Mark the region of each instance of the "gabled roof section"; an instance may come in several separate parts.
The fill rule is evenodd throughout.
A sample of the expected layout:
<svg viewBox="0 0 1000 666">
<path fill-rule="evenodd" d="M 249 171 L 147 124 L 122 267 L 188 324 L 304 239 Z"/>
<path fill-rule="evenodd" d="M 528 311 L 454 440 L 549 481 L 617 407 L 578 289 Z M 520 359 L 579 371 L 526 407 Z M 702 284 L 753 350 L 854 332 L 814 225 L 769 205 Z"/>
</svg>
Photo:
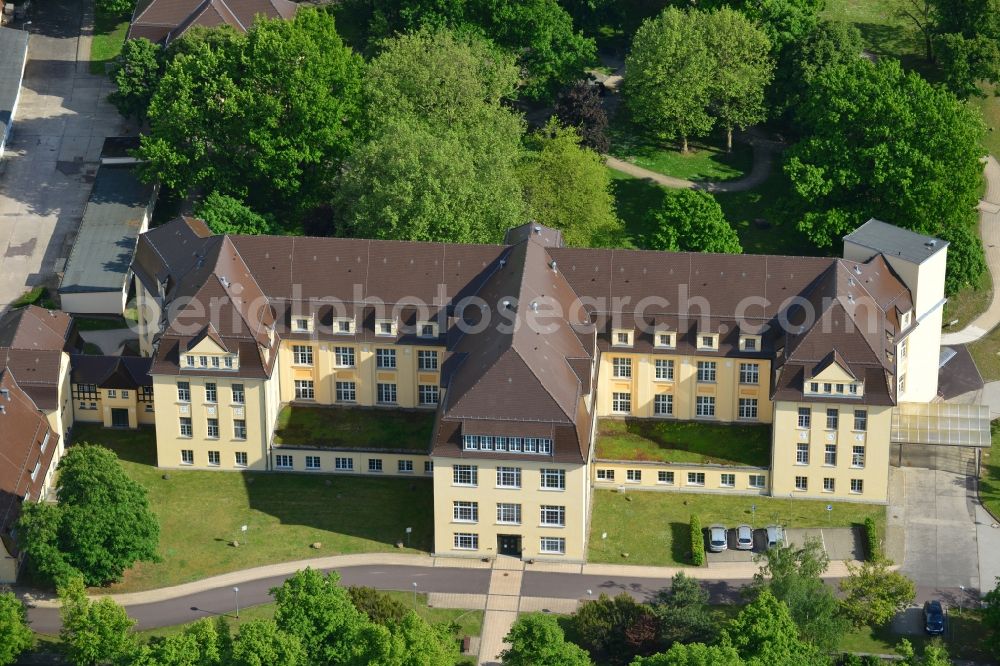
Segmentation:
<svg viewBox="0 0 1000 666">
<path fill-rule="evenodd" d="M 212 27 L 223 24 L 231 26 L 239 32 L 245 33 L 257 17 L 291 19 L 297 10 L 297 4 L 288 0 L 140 0 L 135 9 L 127 38 L 145 37 L 151 41 L 168 43 L 180 36 L 191 27 L 197 25 Z"/>
<path fill-rule="evenodd" d="M 203 221 L 188 217 L 181 217 L 148 231 L 140 236 L 132 266 L 135 275 L 150 293 L 158 296 L 161 283 L 165 285 L 168 296 L 186 274 L 190 272 L 204 257 L 208 247 L 212 242 L 213 235 Z"/>
<path fill-rule="evenodd" d="M 818 364 L 812 369 L 812 376 L 818 375 L 832 366 L 836 366 L 852 378 L 857 380 L 857 377 L 848 364 L 835 348 Z"/>
<path fill-rule="evenodd" d="M 140 357 L 84 355 L 71 355 L 71 383 L 76 384 L 92 384 L 100 388 L 125 389 L 137 389 L 144 386 L 152 386 L 152 379 L 149 374 L 153 359 Z"/>
<path fill-rule="evenodd" d="M 202 331 L 188 342 L 186 348 L 188 350 L 193 349 L 203 340 L 208 339 L 215 343 L 220 349 L 227 352 L 231 351 L 213 323 L 209 322 L 202 330 Z"/>
<path fill-rule="evenodd" d="M 63 350 L 70 338 L 73 322 L 71 316 L 59 310 L 49 310 L 33 305 L 9 311 L 0 318 L 0 347 L 29 350 Z"/>
</svg>

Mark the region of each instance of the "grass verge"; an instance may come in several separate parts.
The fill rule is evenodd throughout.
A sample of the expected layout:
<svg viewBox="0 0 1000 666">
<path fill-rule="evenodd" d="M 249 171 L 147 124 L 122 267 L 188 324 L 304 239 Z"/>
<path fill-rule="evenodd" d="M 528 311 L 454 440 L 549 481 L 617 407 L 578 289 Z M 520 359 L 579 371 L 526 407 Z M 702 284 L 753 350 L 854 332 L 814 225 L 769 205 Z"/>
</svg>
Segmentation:
<svg viewBox="0 0 1000 666">
<path fill-rule="evenodd" d="M 90 74 L 104 75 L 106 71 L 106 64 L 112 62 L 120 55 L 129 24 L 128 18 L 104 16 L 97 12 L 95 19 L 94 31 L 91 44 L 90 61 Z"/>
<path fill-rule="evenodd" d="M 981 339 L 968 345 L 969 350 L 984 382 L 1000 380 L 1000 325 Z"/>
<path fill-rule="evenodd" d="M 406 527 L 412 527 L 411 547 L 400 552 L 430 551 L 432 543 L 432 486 L 429 480 L 293 474 L 220 472 L 171 470 L 164 480 L 164 470 L 156 468 L 153 430 L 118 431 L 80 424 L 75 427 L 75 441 L 101 444 L 117 452 L 128 475 L 148 489 L 152 507 L 160 522 L 159 562 L 140 563 L 127 572 L 123 581 L 105 590 L 112 593 L 145 590 L 174 585 L 222 573 L 279 562 L 346 553 L 397 551 L 394 544 L 404 537 Z M 229 545 L 244 524 L 249 526 L 246 542 L 235 548 Z M 314 541 L 323 544 L 319 550 L 309 547 Z"/>
<path fill-rule="evenodd" d="M 433 427 L 434 411 L 404 411 L 354 407 L 316 407 L 296 405 L 287 405 L 279 414 L 275 431 L 275 444 L 291 446 L 302 445 L 336 448 L 392 449 L 426 452 L 429 448 Z"/>
<path fill-rule="evenodd" d="M 794 528 L 817 527 L 842 527 L 862 525 L 866 517 L 873 516 L 882 534 L 885 526 L 885 506 L 855 503 L 833 503 L 834 510 L 828 514 L 825 501 L 783 499 L 759 496 L 731 496 L 708 494 L 636 491 L 624 494 L 609 490 L 594 490 L 588 557 L 589 561 L 662 566 L 681 566 L 690 563 L 689 519 L 692 514 L 698 514 L 702 525 L 717 523 L 732 525 L 753 520 L 756 526 L 777 523 Z M 751 505 L 756 505 L 756 514 L 751 514 Z M 605 531 L 607 539 L 600 538 Z"/>
<path fill-rule="evenodd" d="M 646 137 L 634 126 L 617 119 L 613 123 L 610 131 L 611 147 L 610 151 L 613 156 L 658 173 L 695 182 L 736 180 L 743 177 L 751 170 L 753 162 L 752 148 L 746 143 L 735 143 L 731 152 L 725 150 L 723 137 L 713 137 L 706 140 L 691 140 L 688 153 L 683 153 L 674 147 Z"/>
<path fill-rule="evenodd" d="M 671 422 L 630 419 L 626 420 L 600 419 L 596 457 L 615 460 L 658 461 L 666 462 L 764 466 L 769 465 L 770 449 L 770 427 L 765 425 L 721 425 L 686 422 Z"/>
<path fill-rule="evenodd" d="M 992 429 L 992 444 L 990 450 L 984 450 L 982 454 L 981 471 L 981 477 L 979 490 L 982 503 L 991 512 L 994 517 L 1000 518 L 1000 421 L 994 421 Z"/>
<path fill-rule="evenodd" d="M 965 327 L 974 319 L 986 310 L 992 300 L 992 287 L 990 275 L 987 270 L 980 278 L 979 284 L 974 287 L 966 287 L 949 297 L 944 307 L 943 318 L 944 324 L 957 320 L 956 324 L 945 327 L 944 331 L 958 331 Z"/>
</svg>

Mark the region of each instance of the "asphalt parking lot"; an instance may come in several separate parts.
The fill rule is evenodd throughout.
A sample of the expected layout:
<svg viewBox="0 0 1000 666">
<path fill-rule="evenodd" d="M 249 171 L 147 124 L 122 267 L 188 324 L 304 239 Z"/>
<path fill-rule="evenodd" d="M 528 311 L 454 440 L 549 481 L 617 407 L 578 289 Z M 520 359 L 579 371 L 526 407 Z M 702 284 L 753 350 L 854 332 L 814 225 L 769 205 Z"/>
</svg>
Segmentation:
<svg viewBox="0 0 1000 666">
<path fill-rule="evenodd" d="M 811 529 L 787 528 L 785 531 L 787 543 L 801 548 L 808 539 L 816 539 L 821 543 L 831 560 L 864 560 L 864 548 L 861 530 L 852 528 L 815 528 Z M 704 531 L 706 552 L 708 562 L 752 562 L 755 556 L 767 551 L 766 528 L 758 528 L 753 531 L 754 543 L 753 551 L 736 550 L 735 526 L 727 526 L 728 550 L 716 553 L 708 550 L 707 527 Z"/>
</svg>

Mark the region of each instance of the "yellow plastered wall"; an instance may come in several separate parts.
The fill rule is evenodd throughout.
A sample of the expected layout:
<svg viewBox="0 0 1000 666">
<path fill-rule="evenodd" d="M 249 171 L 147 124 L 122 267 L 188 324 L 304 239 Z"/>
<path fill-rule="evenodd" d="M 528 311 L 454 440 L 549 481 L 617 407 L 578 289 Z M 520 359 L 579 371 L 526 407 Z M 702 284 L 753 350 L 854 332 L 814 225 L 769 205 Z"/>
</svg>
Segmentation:
<svg viewBox="0 0 1000 666">
<path fill-rule="evenodd" d="M 498 553 L 498 535 L 521 536 L 522 558 L 528 559 L 581 562 L 585 557 L 588 516 L 589 481 L 588 466 L 519 460 L 513 461 L 496 461 L 484 459 L 460 459 L 434 457 L 434 494 L 435 554 L 441 556 L 476 557 L 494 557 Z M 496 485 L 498 466 L 521 468 L 521 485 L 519 489 L 501 488 Z M 454 485 L 454 469 L 455 465 L 476 465 L 478 469 L 478 485 L 474 487 Z M 521 523 L 516 525 L 497 523 L 497 503 L 521 504 Z M 541 472 L 543 468 L 565 470 L 565 490 L 541 489 Z M 474 523 L 454 521 L 454 501 L 478 502 L 478 520 Z M 565 527 L 541 525 L 541 505 L 565 507 Z M 541 553 L 542 536 L 565 538 L 565 554 Z M 455 548 L 455 533 L 478 534 L 478 548 L 469 550 Z"/>
<path fill-rule="evenodd" d="M 262 470 L 267 468 L 266 452 L 277 411 L 277 380 L 276 376 L 266 380 L 243 378 L 154 375 L 154 400 L 156 407 L 157 463 L 159 467 L 207 469 L 249 469 Z M 177 381 L 189 382 L 191 390 L 191 402 L 178 401 Z M 218 402 L 214 404 L 205 402 L 205 382 L 216 383 Z M 245 404 L 232 403 L 232 384 L 242 384 L 245 392 Z M 237 418 L 246 422 L 247 436 L 244 441 L 234 437 L 234 422 Z M 219 438 L 213 439 L 207 437 L 207 421 L 211 417 L 219 420 Z M 182 437 L 180 429 L 180 417 L 191 417 L 193 437 Z M 248 465 L 244 468 L 236 466 L 235 452 L 246 452 Z M 220 451 L 220 464 L 216 467 L 208 463 L 208 451 Z M 193 451 L 194 461 L 192 465 L 182 464 L 182 450 Z"/>
<path fill-rule="evenodd" d="M 419 405 L 418 385 L 440 385 L 440 368 L 443 361 L 443 348 L 427 346 L 395 345 L 389 338 L 386 341 L 359 343 L 352 342 L 283 340 L 280 346 L 279 363 L 281 402 L 295 401 L 295 380 L 309 380 L 313 382 L 315 403 L 328 405 L 336 403 L 336 382 L 355 382 L 357 400 L 351 404 L 366 406 L 376 405 L 376 383 L 396 383 L 397 405 L 406 408 L 419 407 L 434 409 L 436 405 Z M 376 353 L 379 348 L 396 349 L 396 366 L 394 370 L 377 368 Z M 420 350 L 438 352 L 438 371 L 418 370 L 418 354 Z M 354 350 L 355 366 L 348 368 L 335 367 L 336 347 L 347 347 Z M 310 365 L 295 364 L 293 349 L 295 345 L 311 347 L 314 362 Z"/>
<path fill-rule="evenodd" d="M 136 279 L 136 302 L 138 317 L 139 347 L 141 355 L 148 357 L 153 355 L 153 345 L 154 337 L 159 333 L 160 325 L 161 310 L 158 300 L 148 291 L 140 280 Z"/>
<path fill-rule="evenodd" d="M 18 562 L 16 558 L 10 555 L 4 544 L 0 541 L 0 583 L 7 584 L 12 584 L 16 582 L 18 569 Z"/>
<path fill-rule="evenodd" d="M 800 403 L 779 401 L 775 407 L 774 426 L 772 432 L 772 495 L 779 497 L 789 496 L 819 499 L 835 499 L 883 503 L 887 501 L 891 416 L 891 407 L 864 406 L 857 403 Z M 854 431 L 854 409 L 867 409 L 867 431 Z M 864 467 L 852 466 L 853 446 L 865 446 Z M 810 428 L 798 428 L 798 407 L 810 408 Z M 835 431 L 826 429 L 828 408 L 839 409 L 838 427 Z M 808 446 L 808 464 L 797 464 L 797 447 L 800 443 Z M 826 445 L 836 445 L 836 465 L 825 464 Z M 804 491 L 795 489 L 796 476 L 806 476 L 808 489 Z M 851 479 L 860 479 L 863 483 L 863 493 L 851 492 Z M 834 480 L 833 492 L 824 490 L 824 478 Z"/>
<path fill-rule="evenodd" d="M 272 449 L 272 468 L 281 471 L 347 474 L 377 476 L 432 478 L 433 470 L 428 453 L 392 453 L 375 450 L 368 451 L 315 449 L 279 446 Z M 275 467 L 279 455 L 292 456 L 292 469 Z M 307 457 L 318 458 L 319 467 L 307 468 Z M 381 462 L 381 469 L 369 462 L 373 460 Z M 338 459 L 342 462 L 337 466 Z"/>
<path fill-rule="evenodd" d="M 748 467 L 726 467 L 707 465 L 685 465 L 640 461 L 609 461 L 595 460 L 592 465 L 592 481 L 597 488 L 611 489 L 616 488 L 689 492 L 714 492 L 732 494 L 766 495 L 769 491 L 769 472 L 768 468 Z M 751 485 L 751 476 L 756 483 Z M 723 478 L 727 474 L 732 478 Z"/>
<path fill-rule="evenodd" d="M 624 415 L 613 410 L 612 400 L 614 392 L 627 392 L 631 394 L 631 417 L 654 417 L 654 396 L 663 393 L 673 395 L 673 414 L 670 418 L 685 420 L 695 420 L 697 396 L 715 396 L 715 417 L 703 420 L 727 422 L 738 420 L 738 406 L 740 398 L 756 399 L 758 412 L 757 420 L 747 422 L 770 423 L 772 418 L 772 407 L 769 395 L 770 361 L 765 359 L 748 359 L 686 356 L 663 354 L 634 354 L 625 349 L 612 349 L 602 353 L 598 373 L 597 416 Z M 716 362 L 716 381 L 712 383 L 697 381 L 698 360 Z M 655 359 L 674 360 L 674 381 L 656 380 Z M 740 384 L 740 363 L 754 363 L 758 365 L 758 384 Z M 619 357 L 632 359 L 632 376 L 629 380 L 614 377 L 614 359 Z"/>
</svg>

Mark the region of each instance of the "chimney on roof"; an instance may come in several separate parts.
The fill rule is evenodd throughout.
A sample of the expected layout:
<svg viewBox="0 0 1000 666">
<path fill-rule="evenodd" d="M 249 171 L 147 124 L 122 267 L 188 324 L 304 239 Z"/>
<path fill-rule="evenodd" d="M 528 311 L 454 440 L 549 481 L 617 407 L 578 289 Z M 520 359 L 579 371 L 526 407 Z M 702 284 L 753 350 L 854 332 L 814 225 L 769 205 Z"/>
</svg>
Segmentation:
<svg viewBox="0 0 1000 666">
<path fill-rule="evenodd" d="M 0 415 L 2 415 L 6 413 L 6 408 L 4 405 L 0 405 Z"/>
<path fill-rule="evenodd" d="M 220 281 L 225 288 L 228 288 L 230 285 L 228 278 L 224 276 L 219 276 Z"/>
<path fill-rule="evenodd" d="M 855 301 L 853 294 L 848 294 L 848 300 L 850 303 L 854 303 L 854 299 Z"/>
<path fill-rule="evenodd" d="M 538 225 L 535 225 L 533 228 L 534 233 L 536 234 L 540 234 L 542 230 L 542 227 Z"/>
<path fill-rule="evenodd" d="M 551 268 L 554 272 L 558 272 L 557 269 L 557 262 L 553 259 L 550 264 Z"/>
<path fill-rule="evenodd" d="M 506 266 L 507 260 L 506 258 L 501 258 L 499 261 L 499 267 L 502 268 Z"/>
<path fill-rule="evenodd" d="M 936 239 L 930 239 L 924 243 L 925 246 L 929 248 L 934 248 L 936 245 Z"/>
<path fill-rule="evenodd" d="M 510 309 L 511 307 L 511 301 L 506 299 L 502 301 L 502 307 L 505 309 Z"/>
<path fill-rule="evenodd" d="M 0 395 L 8 401 L 10 401 L 10 394 L 9 389 L 3 388 L 4 389 L 0 389 Z"/>
<path fill-rule="evenodd" d="M 859 265 L 855 265 L 854 270 L 854 272 L 858 275 L 862 274 L 861 273 L 861 270 Z"/>
<path fill-rule="evenodd" d="M 539 308 L 537 301 L 532 301 L 532 302 L 530 306 L 532 311 L 537 312 Z"/>
</svg>

